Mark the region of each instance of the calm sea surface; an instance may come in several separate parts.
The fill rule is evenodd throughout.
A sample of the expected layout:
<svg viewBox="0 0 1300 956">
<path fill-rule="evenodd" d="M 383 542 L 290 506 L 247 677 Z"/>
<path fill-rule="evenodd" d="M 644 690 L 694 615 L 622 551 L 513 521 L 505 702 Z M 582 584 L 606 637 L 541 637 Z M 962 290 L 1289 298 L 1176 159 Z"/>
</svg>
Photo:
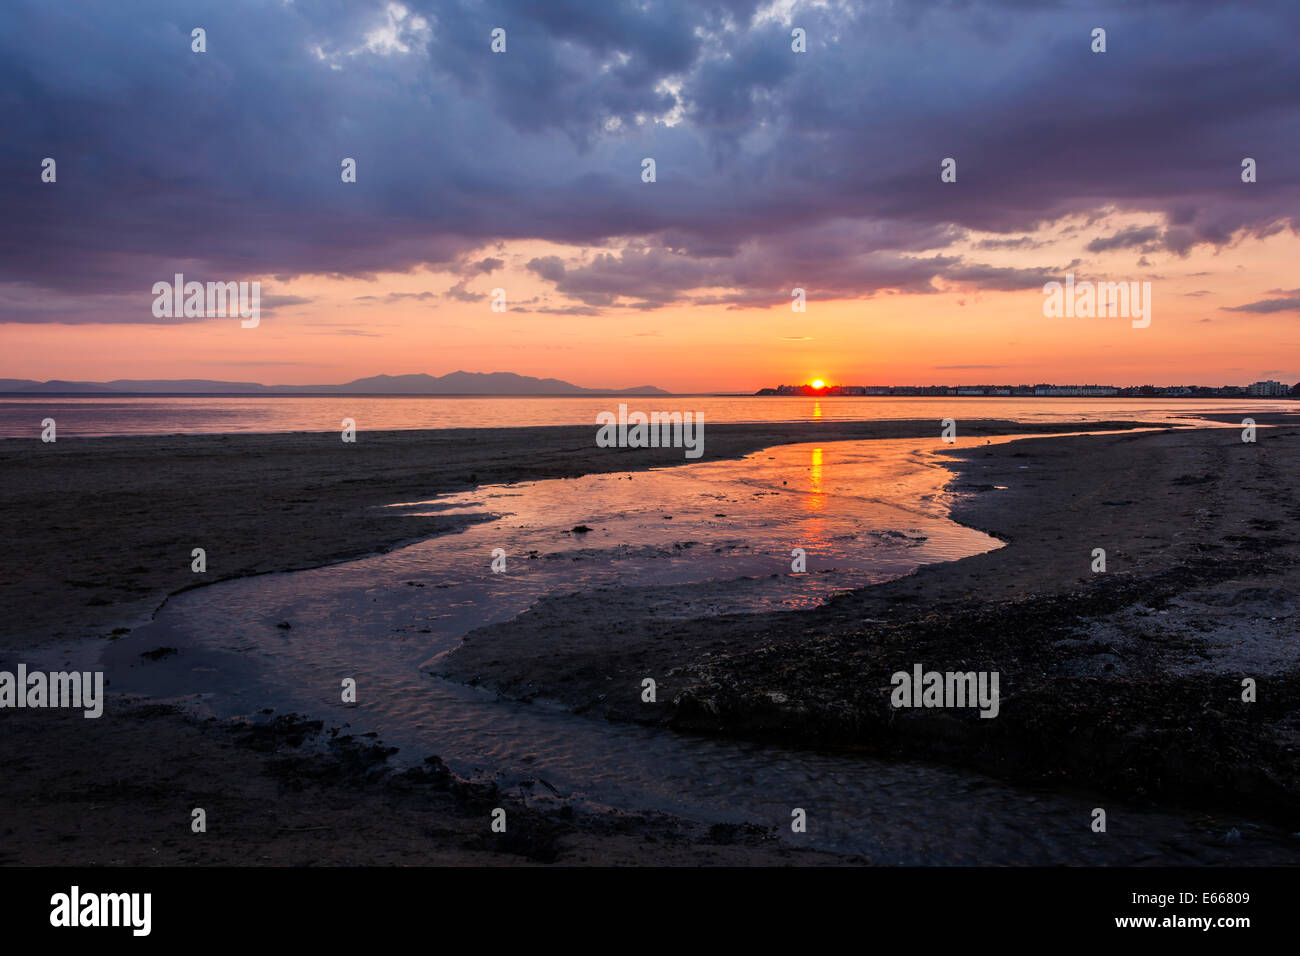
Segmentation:
<svg viewBox="0 0 1300 956">
<path fill-rule="evenodd" d="M 337 431 L 343 418 L 353 418 L 361 431 L 594 424 L 599 411 L 615 411 L 621 401 L 631 410 L 700 412 L 707 423 L 966 418 L 995 418 L 1042 422 L 1115 419 L 1176 420 L 1202 412 L 1244 414 L 1300 410 L 1300 402 L 1271 400 L 1073 399 L 942 397 L 910 398 L 872 397 L 835 397 L 831 398 L 731 396 L 551 397 L 100 397 L 29 397 L 0 399 L 0 437 L 37 437 L 44 418 L 54 418 L 59 437 L 86 436 Z"/>
</svg>

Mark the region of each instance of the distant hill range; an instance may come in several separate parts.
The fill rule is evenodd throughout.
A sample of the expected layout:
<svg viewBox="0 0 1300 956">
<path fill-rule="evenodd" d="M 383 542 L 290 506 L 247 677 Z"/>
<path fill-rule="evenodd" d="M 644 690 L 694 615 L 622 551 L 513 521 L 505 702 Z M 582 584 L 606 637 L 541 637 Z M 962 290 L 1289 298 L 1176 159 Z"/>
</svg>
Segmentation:
<svg viewBox="0 0 1300 956">
<path fill-rule="evenodd" d="M 13 394 L 52 393 L 125 394 L 367 394 L 390 395 L 573 395 L 671 394 L 651 385 L 622 389 L 581 387 L 558 379 L 529 377 L 507 372 L 480 373 L 457 371 L 440 377 L 419 373 L 393 376 L 381 375 L 358 379 L 344 384 L 295 386 L 207 380 L 116 380 L 108 382 L 38 381 L 0 378 L 0 392 Z"/>
</svg>

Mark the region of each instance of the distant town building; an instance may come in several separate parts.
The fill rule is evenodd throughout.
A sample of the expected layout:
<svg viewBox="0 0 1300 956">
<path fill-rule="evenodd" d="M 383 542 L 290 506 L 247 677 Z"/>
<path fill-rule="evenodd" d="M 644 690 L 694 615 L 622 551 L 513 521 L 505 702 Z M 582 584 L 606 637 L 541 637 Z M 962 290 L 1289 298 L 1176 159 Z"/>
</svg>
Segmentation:
<svg viewBox="0 0 1300 956">
<path fill-rule="evenodd" d="M 1035 396 L 1066 397 L 1097 397 L 1114 396 L 1118 393 L 1118 389 L 1112 386 L 1086 385 L 1069 385 L 1065 386 L 1043 385 L 1037 385 L 1034 389 Z"/>
<path fill-rule="evenodd" d="M 832 396 L 954 396 L 968 397 L 991 396 L 1032 397 L 1119 397 L 1136 398 L 1163 397 L 1227 398 L 1248 396 L 1257 397 L 1300 397 L 1300 384 L 1293 386 L 1270 380 L 1253 383 L 1249 386 L 1158 386 L 1148 385 L 1117 387 L 1108 385 L 1057 385 L 1049 383 L 1006 385 L 917 386 L 913 385 L 885 386 L 832 385 L 816 388 L 809 384 L 761 388 L 756 395 L 827 397 Z"/>
</svg>

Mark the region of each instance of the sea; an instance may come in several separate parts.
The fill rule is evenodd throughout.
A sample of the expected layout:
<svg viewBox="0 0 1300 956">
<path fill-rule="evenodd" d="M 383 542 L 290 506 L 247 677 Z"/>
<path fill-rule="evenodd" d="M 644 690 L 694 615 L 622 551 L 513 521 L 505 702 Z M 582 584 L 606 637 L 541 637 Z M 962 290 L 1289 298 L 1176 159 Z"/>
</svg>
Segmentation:
<svg viewBox="0 0 1300 956">
<path fill-rule="evenodd" d="M 616 411 L 620 402 L 640 411 L 690 411 L 702 414 L 706 424 L 911 419 L 1006 419 L 1029 422 L 1099 421 L 1113 419 L 1190 422 L 1200 413 L 1237 415 L 1300 410 L 1300 402 L 1290 400 L 923 397 L 792 397 L 702 394 L 678 395 L 545 397 L 345 396 L 0 396 L 0 438 L 39 438 L 45 418 L 55 419 L 58 437 L 242 433 L 337 432 L 344 417 L 354 420 L 358 431 L 592 425 L 601 411 Z"/>
</svg>

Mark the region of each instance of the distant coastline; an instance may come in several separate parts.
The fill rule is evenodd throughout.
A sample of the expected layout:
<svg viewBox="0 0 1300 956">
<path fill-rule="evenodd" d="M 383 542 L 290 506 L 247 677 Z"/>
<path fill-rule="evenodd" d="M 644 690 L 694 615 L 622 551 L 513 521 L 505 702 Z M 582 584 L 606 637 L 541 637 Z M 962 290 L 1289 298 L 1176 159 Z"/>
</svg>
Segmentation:
<svg viewBox="0 0 1300 956">
<path fill-rule="evenodd" d="M 55 391 L 28 391 L 0 390 L 0 399 L 97 398 L 112 400 L 127 398 L 175 399 L 184 398 L 247 398 L 266 399 L 289 398 L 425 398 L 432 399 L 543 398 L 547 399 L 621 397 L 644 395 L 654 397 L 687 397 L 691 395 L 710 395 L 734 397 L 754 397 L 749 393 L 674 393 L 663 390 L 651 392 L 592 389 L 573 393 L 517 392 L 465 392 L 461 393 L 413 392 L 272 391 L 264 392 L 228 391 L 90 391 L 81 390 Z"/>
<path fill-rule="evenodd" d="M 910 386 L 788 385 L 758 389 L 754 396 L 807 397 L 939 397 L 1052 398 L 1074 397 L 1081 398 L 1293 398 L 1300 397 L 1300 382 L 1293 385 L 1265 379 L 1246 386 L 1165 386 L 1059 385 L 1044 383 L 1032 385 L 952 385 Z"/>
<path fill-rule="evenodd" d="M 427 395 L 443 397 L 466 396 L 536 396 L 665 395 L 666 391 L 650 384 L 626 388 L 589 388 L 552 378 L 539 378 L 507 372 L 486 373 L 457 371 L 439 377 L 421 373 L 398 375 L 377 375 L 340 384 L 294 385 L 265 385 L 260 383 L 194 379 L 178 380 L 115 380 L 107 382 L 86 382 L 58 380 L 41 381 L 18 379 L 0 379 L 0 395 L 24 395 L 189 396 L 266 396 L 283 395 L 324 397 L 338 395 L 383 397 L 392 395 L 411 396 Z"/>
<path fill-rule="evenodd" d="M 817 392 L 776 394 L 771 388 L 753 392 L 674 392 L 663 390 L 652 392 L 590 390 L 573 393 L 512 393 L 352 392 L 319 392 L 315 391 L 287 392 L 191 391 L 34 391 L 0 390 L 0 401 L 15 399 L 43 399 L 98 398 L 109 400 L 132 398 L 170 399 L 193 398 L 354 398 L 503 399 L 544 398 L 548 399 L 620 397 L 635 395 L 663 398 L 714 397 L 719 398 L 798 397 L 805 395 L 816 398 L 845 397 L 855 398 L 926 397 L 961 398 L 1093 398 L 1097 395 L 1038 395 L 1026 393 L 1011 394 L 928 391 L 898 391 L 885 394 L 857 395 L 827 388 Z M 1168 398 L 1237 400 L 1247 398 L 1273 398 L 1283 400 L 1300 400 L 1300 393 L 1266 396 L 1250 394 L 1246 392 L 1215 394 L 1176 394 L 1159 391 L 1137 395 L 1123 392 L 1104 397 L 1119 399 Z"/>
</svg>

